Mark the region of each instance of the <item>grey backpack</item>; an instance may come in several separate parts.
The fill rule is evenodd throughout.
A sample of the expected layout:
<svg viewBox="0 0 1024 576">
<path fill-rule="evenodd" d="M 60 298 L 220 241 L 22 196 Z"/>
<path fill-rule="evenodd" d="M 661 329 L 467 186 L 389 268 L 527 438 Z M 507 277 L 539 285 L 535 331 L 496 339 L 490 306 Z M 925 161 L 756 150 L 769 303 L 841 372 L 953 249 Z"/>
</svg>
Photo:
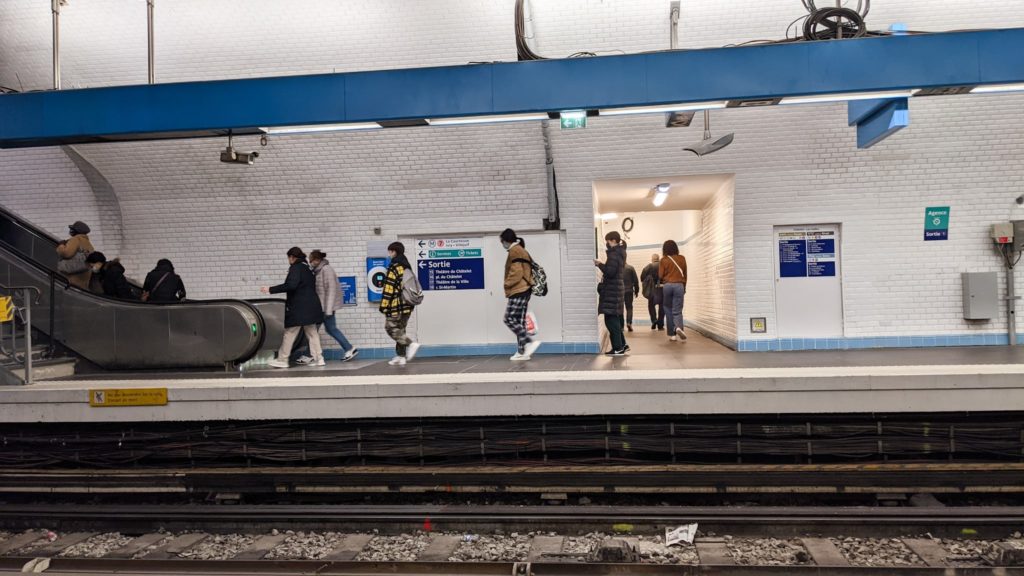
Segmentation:
<svg viewBox="0 0 1024 576">
<path fill-rule="evenodd" d="M 416 273 L 409 268 L 406 268 L 403 274 L 401 297 L 403 301 L 414 306 L 420 305 L 424 299 L 424 294 Z"/>
</svg>

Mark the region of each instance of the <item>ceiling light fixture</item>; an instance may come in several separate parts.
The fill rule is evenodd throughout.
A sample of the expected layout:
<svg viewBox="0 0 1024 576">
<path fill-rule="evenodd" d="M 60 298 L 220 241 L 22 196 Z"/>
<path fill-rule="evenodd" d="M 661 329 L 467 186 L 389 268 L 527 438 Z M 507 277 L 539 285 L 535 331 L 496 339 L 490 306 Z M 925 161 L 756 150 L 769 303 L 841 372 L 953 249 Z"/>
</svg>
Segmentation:
<svg viewBox="0 0 1024 576">
<path fill-rule="evenodd" d="M 978 86 L 971 90 L 971 94 L 999 93 L 1024 91 L 1024 83 L 1016 83 L 1012 84 L 1002 84 Z"/>
<path fill-rule="evenodd" d="M 904 98 L 913 96 L 918 90 L 902 90 L 898 91 L 872 92 L 856 93 L 834 94 L 824 94 L 820 95 L 787 97 L 782 99 L 781 104 L 803 104 L 826 103 L 875 99 L 896 98 Z"/>
<path fill-rule="evenodd" d="M 685 103 L 661 105 L 619 108 L 599 109 L 599 116 L 608 116 L 638 114 L 645 114 L 666 113 L 710 109 L 720 109 L 726 107 L 726 102 L 705 102 L 701 103 Z"/>
<path fill-rule="evenodd" d="M 611 212 L 607 213 L 599 214 L 595 215 L 595 219 L 606 221 L 615 219 L 618 217 L 618 213 Z"/>
<path fill-rule="evenodd" d="M 375 122 L 362 122 L 358 123 L 332 124 L 306 125 L 287 126 L 275 127 L 261 127 L 260 130 L 267 134 L 273 135 L 278 134 L 296 134 L 326 132 L 360 130 L 379 129 L 382 127 Z"/>
<path fill-rule="evenodd" d="M 461 125 L 474 124 L 528 121 L 536 121 L 549 120 L 548 113 L 529 113 L 527 114 L 495 115 L 489 116 L 462 117 L 448 118 L 428 119 L 427 122 L 433 126 Z"/>
<path fill-rule="evenodd" d="M 652 188 L 653 199 L 652 203 L 654 207 L 661 207 L 667 199 L 671 186 L 669 183 L 661 183 Z"/>
</svg>

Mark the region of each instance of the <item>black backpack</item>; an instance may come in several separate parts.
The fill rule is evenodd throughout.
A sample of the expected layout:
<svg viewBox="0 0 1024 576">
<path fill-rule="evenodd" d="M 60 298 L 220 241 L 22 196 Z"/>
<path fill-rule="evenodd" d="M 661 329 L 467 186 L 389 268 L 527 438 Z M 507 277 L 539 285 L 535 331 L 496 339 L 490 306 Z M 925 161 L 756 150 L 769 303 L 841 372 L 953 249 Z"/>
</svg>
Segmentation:
<svg viewBox="0 0 1024 576">
<path fill-rule="evenodd" d="M 546 296 L 548 293 L 547 278 L 545 270 L 533 260 L 521 259 L 517 259 L 513 261 L 529 264 L 531 268 L 534 282 L 531 286 L 531 291 L 534 296 Z"/>
</svg>

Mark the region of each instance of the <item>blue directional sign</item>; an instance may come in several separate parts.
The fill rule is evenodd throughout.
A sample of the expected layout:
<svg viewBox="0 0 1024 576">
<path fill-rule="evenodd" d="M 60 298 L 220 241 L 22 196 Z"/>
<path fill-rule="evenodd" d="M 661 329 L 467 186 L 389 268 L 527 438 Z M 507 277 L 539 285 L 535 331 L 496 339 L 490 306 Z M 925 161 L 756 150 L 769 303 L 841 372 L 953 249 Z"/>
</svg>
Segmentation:
<svg viewBox="0 0 1024 576">
<path fill-rule="evenodd" d="M 462 258 L 460 259 L 442 259 L 420 260 L 418 264 L 418 278 L 424 290 L 465 290 L 484 289 L 484 258 Z"/>
</svg>

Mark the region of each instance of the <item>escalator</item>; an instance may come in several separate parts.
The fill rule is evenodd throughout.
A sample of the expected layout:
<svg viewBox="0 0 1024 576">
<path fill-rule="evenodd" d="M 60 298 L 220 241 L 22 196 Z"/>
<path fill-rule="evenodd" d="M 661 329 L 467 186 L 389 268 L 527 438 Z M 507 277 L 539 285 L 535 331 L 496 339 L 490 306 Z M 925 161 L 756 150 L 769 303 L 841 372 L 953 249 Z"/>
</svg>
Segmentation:
<svg viewBox="0 0 1024 576">
<path fill-rule="evenodd" d="M 32 305 L 32 326 L 56 342 L 103 369 L 182 369 L 233 365 L 245 362 L 264 350 L 275 349 L 283 333 L 284 300 L 264 299 L 250 301 L 226 299 L 159 304 L 121 300 L 94 294 L 71 286 L 57 270 L 56 238 L 0 206 L 0 285 L 36 286 L 41 292 L 39 302 Z"/>
</svg>

